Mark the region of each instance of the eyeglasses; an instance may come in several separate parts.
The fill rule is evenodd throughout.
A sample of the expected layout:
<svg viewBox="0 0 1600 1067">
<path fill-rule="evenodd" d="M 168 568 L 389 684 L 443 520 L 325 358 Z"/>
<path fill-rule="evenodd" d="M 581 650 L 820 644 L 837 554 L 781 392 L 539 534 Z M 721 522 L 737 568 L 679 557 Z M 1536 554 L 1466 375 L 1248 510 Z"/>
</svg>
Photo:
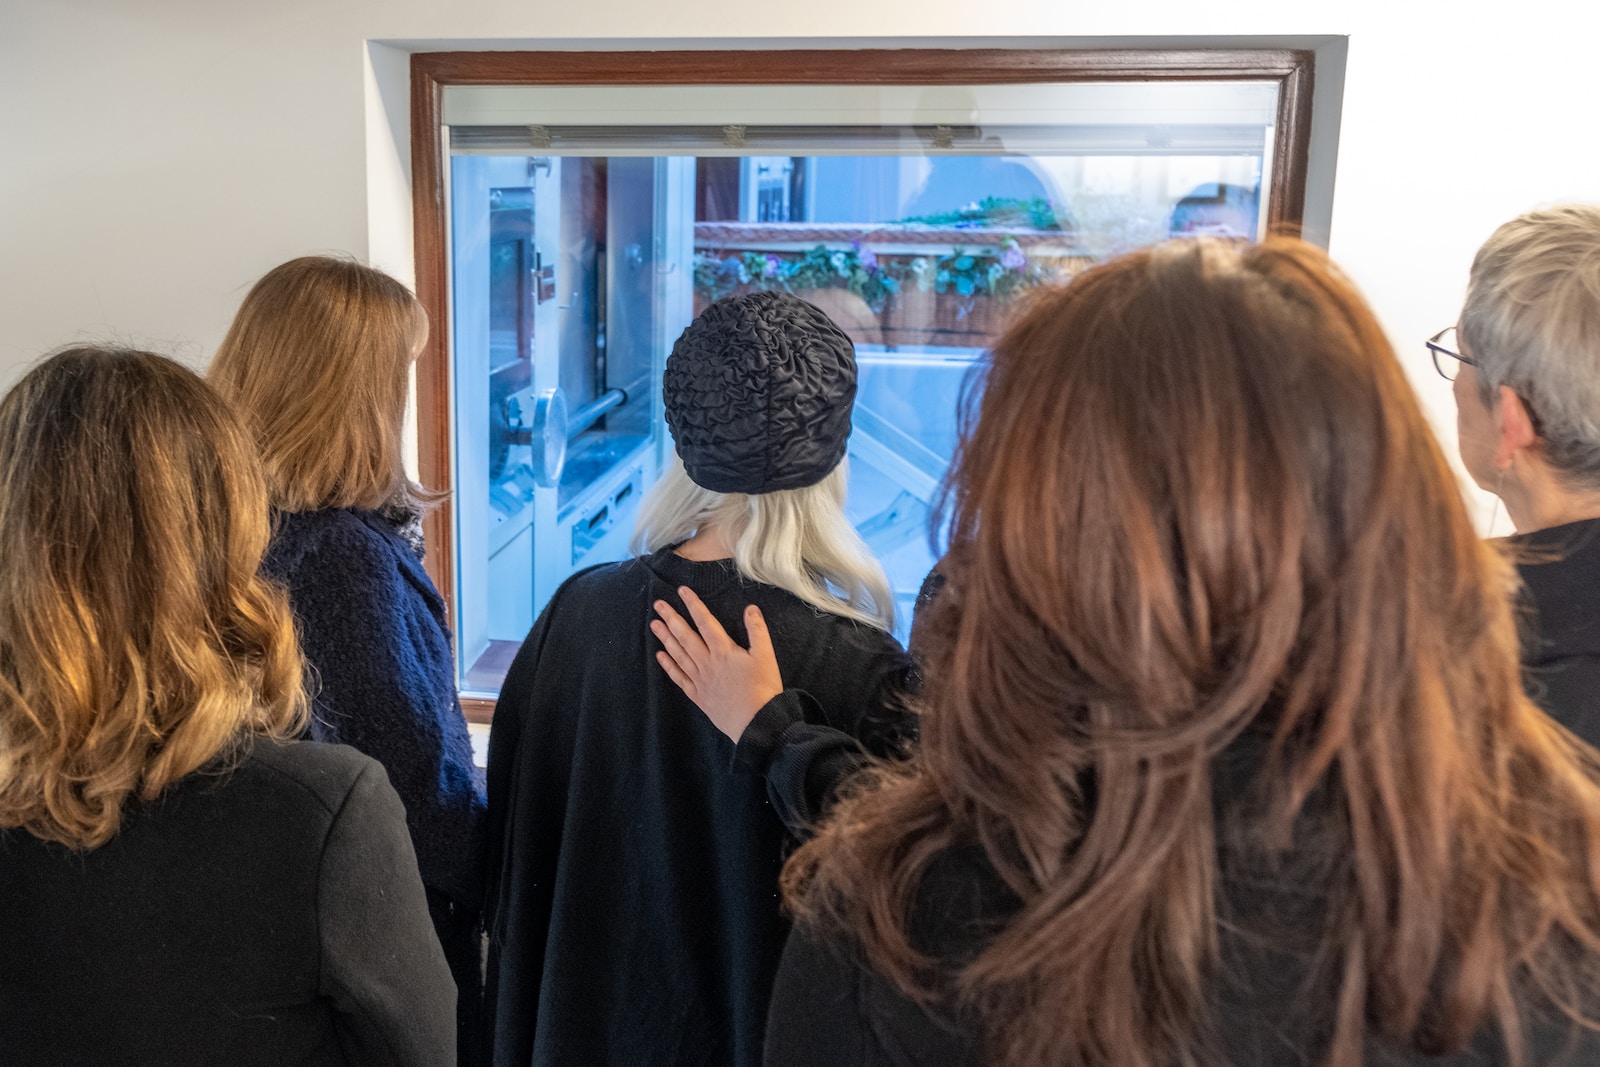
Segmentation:
<svg viewBox="0 0 1600 1067">
<path fill-rule="evenodd" d="M 1435 334 L 1426 343 L 1431 355 L 1437 373 L 1447 381 L 1454 381 L 1458 374 L 1461 364 L 1477 366 L 1477 361 L 1460 353 L 1459 344 L 1455 336 L 1457 327 L 1451 326 Z"/>
<path fill-rule="evenodd" d="M 1436 370 L 1445 380 L 1453 382 L 1458 375 L 1461 364 L 1479 367 L 1478 361 L 1462 354 L 1457 349 L 1456 328 L 1452 326 L 1438 332 L 1426 342 Z M 1542 422 L 1526 397 L 1518 394 L 1536 436 L 1544 437 Z"/>
</svg>

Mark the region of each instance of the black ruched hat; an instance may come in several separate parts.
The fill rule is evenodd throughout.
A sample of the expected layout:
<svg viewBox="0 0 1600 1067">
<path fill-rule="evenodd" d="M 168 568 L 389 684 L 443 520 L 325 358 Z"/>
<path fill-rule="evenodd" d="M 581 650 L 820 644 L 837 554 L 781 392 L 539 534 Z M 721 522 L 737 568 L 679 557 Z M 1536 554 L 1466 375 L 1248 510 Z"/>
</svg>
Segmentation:
<svg viewBox="0 0 1600 1067">
<path fill-rule="evenodd" d="M 666 363 L 663 385 L 665 416 L 687 473 L 696 484 L 717 492 L 754 494 L 810 486 L 825 478 L 844 458 L 851 429 L 851 411 L 856 389 L 854 346 L 848 337 L 820 308 L 784 292 L 764 291 L 724 299 L 711 305 L 690 324 L 676 342 Z"/>
</svg>

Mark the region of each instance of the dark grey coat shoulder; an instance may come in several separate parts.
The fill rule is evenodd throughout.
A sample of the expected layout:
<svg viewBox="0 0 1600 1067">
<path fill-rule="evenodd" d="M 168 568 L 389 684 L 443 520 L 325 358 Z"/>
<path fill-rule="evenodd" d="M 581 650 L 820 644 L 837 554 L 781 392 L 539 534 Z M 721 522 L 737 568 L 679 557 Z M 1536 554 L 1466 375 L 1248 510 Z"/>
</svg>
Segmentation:
<svg viewBox="0 0 1600 1067">
<path fill-rule="evenodd" d="M 193 773 L 151 803 L 130 803 L 121 829 L 106 846 L 78 853 L 13 829 L 0 834 L 0 1062 L 37 1067 L 85 1064 L 256 1067 L 351 1064 L 429 1067 L 456 1062 L 455 988 L 431 925 L 400 802 L 377 763 L 344 746 L 252 743 L 216 768 Z"/>
</svg>

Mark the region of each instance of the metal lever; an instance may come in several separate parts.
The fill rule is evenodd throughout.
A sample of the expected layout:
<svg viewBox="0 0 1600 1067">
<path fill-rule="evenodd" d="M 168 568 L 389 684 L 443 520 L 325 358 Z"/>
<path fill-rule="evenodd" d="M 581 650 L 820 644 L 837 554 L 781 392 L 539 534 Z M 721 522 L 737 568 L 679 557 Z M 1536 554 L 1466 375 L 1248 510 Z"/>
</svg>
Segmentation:
<svg viewBox="0 0 1600 1067">
<path fill-rule="evenodd" d="M 627 396 L 624 390 L 614 388 L 608 390 L 593 401 L 573 411 L 567 420 L 567 431 L 569 440 L 579 435 L 607 412 L 627 401 Z"/>
</svg>

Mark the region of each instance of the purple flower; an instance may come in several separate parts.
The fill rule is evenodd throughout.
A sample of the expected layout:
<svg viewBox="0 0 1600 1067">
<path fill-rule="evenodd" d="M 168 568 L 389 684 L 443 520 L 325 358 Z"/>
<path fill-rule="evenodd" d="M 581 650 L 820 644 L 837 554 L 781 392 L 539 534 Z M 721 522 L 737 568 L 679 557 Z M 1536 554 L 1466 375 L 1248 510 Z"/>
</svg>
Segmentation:
<svg viewBox="0 0 1600 1067">
<path fill-rule="evenodd" d="M 769 278 L 778 276 L 781 262 L 777 256 L 770 254 L 766 256 L 766 264 L 762 274 Z"/>
<path fill-rule="evenodd" d="M 857 241 L 855 245 L 858 252 L 860 265 L 867 271 L 877 270 L 879 265 L 875 252 L 869 247 L 864 247 Z"/>
<path fill-rule="evenodd" d="M 1000 264 L 1004 267 L 1011 270 L 1019 270 L 1027 265 L 1027 258 L 1020 248 L 1014 246 L 1006 249 L 1000 257 Z"/>
</svg>

